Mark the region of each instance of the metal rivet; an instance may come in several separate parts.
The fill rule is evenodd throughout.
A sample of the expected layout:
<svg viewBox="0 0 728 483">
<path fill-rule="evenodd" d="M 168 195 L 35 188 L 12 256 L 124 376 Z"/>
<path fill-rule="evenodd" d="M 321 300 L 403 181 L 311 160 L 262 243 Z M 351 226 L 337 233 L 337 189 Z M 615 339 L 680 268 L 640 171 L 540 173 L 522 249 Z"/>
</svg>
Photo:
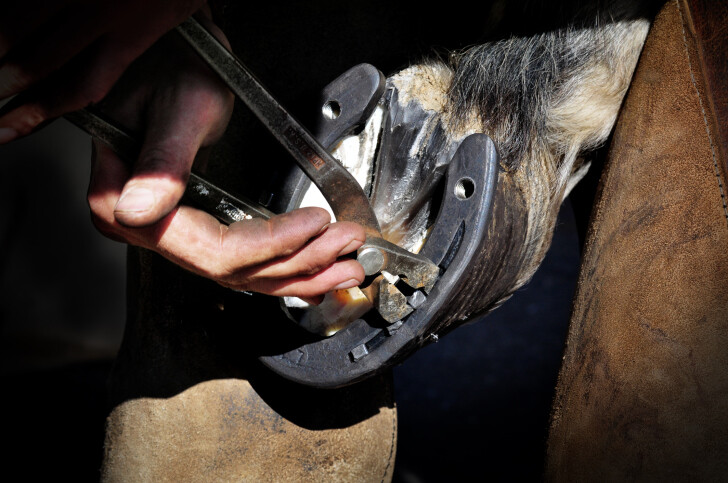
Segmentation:
<svg viewBox="0 0 728 483">
<path fill-rule="evenodd" d="M 364 269 L 366 275 L 369 276 L 379 273 L 385 265 L 385 258 L 383 252 L 379 249 L 375 247 L 367 247 L 360 251 L 357 257 L 357 261 L 361 264 Z"/>
</svg>

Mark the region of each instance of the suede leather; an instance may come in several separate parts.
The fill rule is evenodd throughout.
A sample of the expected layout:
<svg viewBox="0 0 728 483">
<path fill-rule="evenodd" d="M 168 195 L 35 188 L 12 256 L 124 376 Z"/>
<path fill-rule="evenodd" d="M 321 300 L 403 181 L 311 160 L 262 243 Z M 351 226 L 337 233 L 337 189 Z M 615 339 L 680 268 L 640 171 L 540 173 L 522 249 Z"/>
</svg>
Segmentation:
<svg viewBox="0 0 728 483">
<path fill-rule="evenodd" d="M 124 339 L 110 381 L 112 408 L 108 417 L 102 480 L 108 482 L 249 481 L 391 481 L 394 464 L 397 426 L 390 373 L 337 390 L 318 390 L 283 380 L 257 363 L 257 355 L 268 350 L 265 341 L 275 338 L 255 331 L 293 326 L 276 307 L 267 306 L 267 302 L 278 303 L 274 297 L 240 295 L 192 274 L 146 250 L 131 248 L 129 252 L 129 315 Z"/>
<path fill-rule="evenodd" d="M 715 144 L 722 153 L 723 167 L 728 170 L 728 122 L 728 2 L 711 0 L 690 0 L 682 10 L 686 27 L 694 38 L 699 64 L 704 77 L 706 88 L 705 92 L 706 100 L 709 105 L 708 113 L 714 117 L 715 129 Z"/>
<path fill-rule="evenodd" d="M 103 480 L 124 482 L 241 481 L 261 482 L 266 481 L 330 481 L 375 482 L 392 480 L 396 423 L 393 410 L 386 410 L 350 426 L 326 429 L 309 429 L 296 424 L 273 410 L 244 379 L 227 379 L 203 382 L 169 399 L 140 398 L 128 401 L 116 407 L 108 418 Z"/>
<path fill-rule="evenodd" d="M 549 481 L 640 480 L 681 481 L 724 480 L 728 474 L 728 214 L 724 203 L 725 161 L 716 143 L 717 127 L 706 92 L 706 85 L 693 31 L 687 25 L 685 5 L 671 0 L 660 12 L 651 30 L 617 124 L 588 234 L 562 370 L 557 388 L 548 443 L 546 476 Z"/>
</svg>

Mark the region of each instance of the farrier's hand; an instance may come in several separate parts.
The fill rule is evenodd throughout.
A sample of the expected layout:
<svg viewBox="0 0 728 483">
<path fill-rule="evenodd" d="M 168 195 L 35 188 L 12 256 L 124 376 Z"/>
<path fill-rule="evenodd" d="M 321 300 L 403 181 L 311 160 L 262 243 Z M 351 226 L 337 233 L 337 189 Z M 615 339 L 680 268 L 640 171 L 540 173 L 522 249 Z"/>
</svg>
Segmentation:
<svg viewBox="0 0 728 483">
<path fill-rule="evenodd" d="M 19 94 L 0 114 L 0 144 L 30 133 L 46 121 L 86 106 L 103 98 L 131 62 L 140 55 L 165 33 L 180 23 L 205 4 L 205 0 L 23 0 L 3 2 L 0 8 L 0 100 Z"/>
<path fill-rule="evenodd" d="M 129 130 L 145 132 L 140 156 L 131 170 L 106 146 L 96 142 L 88 199 L 97 229 L 110 237 L 154 250 L 185 268 L 232 288 L 282 296 L 286 295 L 311 298 L 337 288 L 347 288 L 360 284 L 364 277 L 363 268 L 355 260 L 336 260 L 340 256 L 352 252 L 364 243 L 365 235 L 361 227 L 352 223 L 330 223 L 330 217 L 324 209 L 308 208 L 275 217 L 268 221 L 258 219 L 242 221 L 226 227 L 209 214 L 178 203 L 184 191 L 191 166 L 199 150 L 215 142 L 222 134 L 229 119 L 233 103 L 232 95 L 178 36 L 171 34 L 162 39 L 132 65 L 100 106 Z M 222 34 L 210 23 L 209 27 L 224 41 Z"/>
</svg>

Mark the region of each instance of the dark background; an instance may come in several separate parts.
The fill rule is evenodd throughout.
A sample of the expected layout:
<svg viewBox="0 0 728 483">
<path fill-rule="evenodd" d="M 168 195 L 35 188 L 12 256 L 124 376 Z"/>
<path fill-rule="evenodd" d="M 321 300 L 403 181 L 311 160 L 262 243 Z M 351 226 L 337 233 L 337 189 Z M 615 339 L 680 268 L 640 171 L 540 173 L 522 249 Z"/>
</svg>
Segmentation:
<svg viewBox="0 0 728 483">
<path fill-rule="evenodd" d="M 99 236 L 91 225 L 85 200 L 90 151 L 89 139 L 64 121 L 58 121 L 45 130 L 10 146 L 0 147 L 1 197 L 0 223 L 1 331 L 0 339 L 3 429 L 5 467 L 22 467 L 25 480 L 67 477 L 73 481 L 97 481 L 102 454 L 106 380 L 123 331 L 125 247 Z M 399 412 L 399 442 L 394 480 L 402 482 L 422 482 L 464 479 L 512 480 L 540 478 L 550 405 L 561 357 L 578 265 L 579 247 L 571 206 L 567 201 L 562 211 L 550 252 L 532 282 L 487 318 L 459 329 L 417 353 L 395 370 L 395 389 Z"/>
</svg>

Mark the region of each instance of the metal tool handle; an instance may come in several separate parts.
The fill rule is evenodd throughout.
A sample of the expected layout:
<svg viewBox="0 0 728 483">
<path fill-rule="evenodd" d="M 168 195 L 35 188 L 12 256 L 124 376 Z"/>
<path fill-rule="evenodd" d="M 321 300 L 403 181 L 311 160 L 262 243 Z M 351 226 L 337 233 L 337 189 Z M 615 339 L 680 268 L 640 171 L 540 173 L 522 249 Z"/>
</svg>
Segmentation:
<svg viewBox="0 0 728 483">
<path fill-rule="evenodd" d="M 228 224 L 248 218 L 255 217 L 267 219 L 274 216 L 273 212 L 258 204 L 243 198 L 235 197 L 194 173 L 190 173 L 183 199 L 214 215 L 220 220 Z M 140 151 L 141 144 L 134 137 L 99 114 L 89 109 L 85 109 L 66 114 L 65 118 L 95 138 L 105 143 L 125 161 L 130 164 L 136 160 Z"/>
<path fill-rule="evenodd" d="M 353 221 L 365 227 L 370 235 L 381 236 L 379 223 L 366 195 L 356 180 L 339 162 L 334 159 L 306 129 L 285 110 L 254 76 L 220 41 L 199 23 L 193 16 L 176 28 L 178 32 L 219 76 L 228 86 L 252 111 L 294 158 L 301 168 L 320 190 L 339 220 Z"/>
</svg>

